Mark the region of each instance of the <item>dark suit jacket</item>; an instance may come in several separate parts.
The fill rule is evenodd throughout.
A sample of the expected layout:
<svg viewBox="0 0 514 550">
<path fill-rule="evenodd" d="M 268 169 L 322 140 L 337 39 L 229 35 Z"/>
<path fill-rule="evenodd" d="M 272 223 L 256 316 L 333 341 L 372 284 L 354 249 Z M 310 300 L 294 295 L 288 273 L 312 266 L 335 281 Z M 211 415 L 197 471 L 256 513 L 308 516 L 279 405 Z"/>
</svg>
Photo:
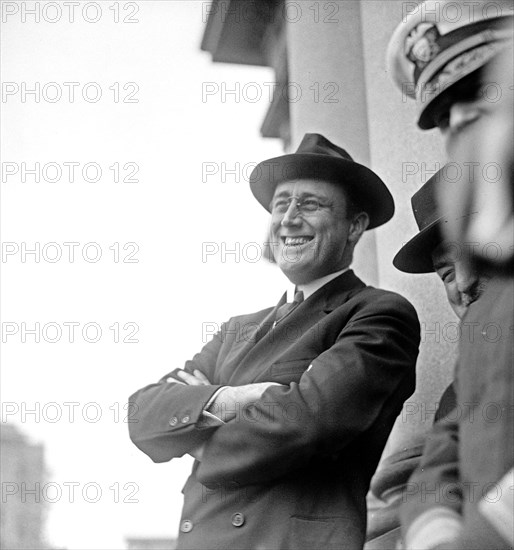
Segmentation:
<svg viewBox="0 0 514 550">
<path fill-rule="evenodd" d="M 514 280 L 498 278 L 490 281 L 482 297 L 471 306 L 463 322 L 468 325 L 460 344 L 459 360 L 456 371 L 457 408 L 436 424 L 428 438 L 420 466 L 409 481 L 408 495 L 401 511 L 404 535 L 416 519 L 433 508 L 444 506 L 460 514 L 463 524 L 463 537 L 444 547 L 459 549 L 504 549 L 512 547 L 479 512 L 478 503 L 492 489 L 491 501 L 502 496 L 495 492 L 496 483 L 514 466 L 514 383 L 513 374 Z"/>
<path fill-rule="evenodd" d="M 350 270 L 323 286 L 273 329 L 276 307 L 230 319 L 221 330 L 184 368 L 201 370 L 214 385 L 210 386 L 188 386 L 165 383 L 165 378 L 136 392 L 129 400 L 137 405 L 137 423 L 129 424 L 132 441 L 157 463 L 181 456 L 203 441 L 207 442 L 201 462 L 196 462 L 183 491 L 185 497 L 179 542 L 180 549 L 362 549 L 366 526 L 366 491 L 395 419 L 415 387 L 415 366 L 419 342 L 419 324 L 413 307 L 400 295 L 366 286 Z M 268 388 L 259 401 L 240 410 L 236 419 L 218 428 L 203 430 L 198 427 L 204 405 L 219 387 L 240 385 L 271 380 L 285 385 Z"/>
</svg>

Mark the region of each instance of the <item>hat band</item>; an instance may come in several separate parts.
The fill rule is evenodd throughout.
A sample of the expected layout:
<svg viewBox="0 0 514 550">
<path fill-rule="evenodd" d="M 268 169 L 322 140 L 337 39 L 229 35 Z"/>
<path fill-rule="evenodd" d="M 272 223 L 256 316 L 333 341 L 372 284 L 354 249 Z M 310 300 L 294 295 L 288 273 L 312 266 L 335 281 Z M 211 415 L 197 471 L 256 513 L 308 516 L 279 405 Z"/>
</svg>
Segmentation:
<svg viewBox="0 0 514 550">
<path fill-rule="evenodd" d="M 453 84 L 481 67 L 506 48 L 507 44 L 503 43 L 487 44 L 464 53 L 456 58 L 447 65 L 449 71 L 443 70 L 428 82 L 422 82 L 421 87 L 421 92 L 417 95 L 418 111 L 420 116 L 438 96 Z"/>
<path fill-rule="evenodd" d="M 429 66 L 442 54 L 447 50 L 455 46 L 462 49 L 462 45 L 469 37 L 479 36 L 488 31 L 501 30 L 508 28 L 507 23 L 512 21 L 512 16 L 499 16 L 495 18 L 480 20 L 455 29 L 441 36 L 436 24 L 425 31 L 422 37 L 418 38 L 409 50 L 408 57 L 415 65 L 413 76 L 414 76 L 414 83 L 418 82 L 421 74 Z"/>
</svg>

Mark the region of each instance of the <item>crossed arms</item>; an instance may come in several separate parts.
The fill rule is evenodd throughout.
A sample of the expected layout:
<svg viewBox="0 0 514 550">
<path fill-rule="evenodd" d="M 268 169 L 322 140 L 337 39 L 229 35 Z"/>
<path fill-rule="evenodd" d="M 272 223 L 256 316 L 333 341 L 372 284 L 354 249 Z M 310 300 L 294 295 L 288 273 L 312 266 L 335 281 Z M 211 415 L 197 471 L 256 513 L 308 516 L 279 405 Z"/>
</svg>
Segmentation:
<svg viewBox="0 0 514 550">
<path fill-rule="evenodd" d="M 243 408 L 260 399 L 265 390 L 271 386 L 280 384 L 273 382 L 263 382 L 237 386 L 225 386 L 217 390 L 205 407 L 203 411 L 203 417 L 198 422 L 197 426 L 201 428 L 218 427 L 226 423 L 235 419 L 238 415 L 238 408 Z M 166 382 L 184 384 L 191 386 L 200 386 L 198 385 L 210 386 L 211 384 L 205 375 L 199 370 L 195 369 L 192 374 L 184 370 L 178 370 L 177 375 L 183 382 L 176 381 L 176 378 L 168 378 Z M 189 454 L 199 461 L 201 461 L 203 454 L 204 444 L 194 449 L 190 449 Z"/>
<path fill-rule="evenodd" d="M 260 383 L 229 387 L 218 394 L 216 416 L 227 422 L 212 426 L 206 426 L 204 408 L 223 386 L 220 382 L 225 357 L 230 353 L 230 346 L 224 342 L 223 331 L 216 335 L 185 367 L 184 384 L 167 382 L 167 377 L 138 391 L 129 399 L 137 405 L 137 422 L 129 425 L 133 442 L 156 462 L 163 462 L 203 448 L 202 460 L 197 470 L 197 477 L 201 483 L 235 482 L 245 484 L 269 481 L 305 464 L 316 455 L 332 455 L 340 452 L 373 425 L 384 425 L 390 428 L 404 401 L 414 390 L 414 370 L 419 341 L 419 326 L 415 311 L 406 300 L 392 293 L 378 293 L 373 298 L 355 308 L 347 322 L 341 324 L 329 347 L 316 355 L 298 381 L 287 384 L 272 383 L 272 378 Z M 256 358 L 255 372 L 263 372 L 271 365 L 261 365 Z M 315 345 L 323 345 L 322 339 L 330 337 L 321 333 Z M 293 349 L 298 357 L 299 342 Z M 235 416 L 235 408 L 244 412 Z M 225 402 L 225 411 L 219 406 Z"/>
</svg>

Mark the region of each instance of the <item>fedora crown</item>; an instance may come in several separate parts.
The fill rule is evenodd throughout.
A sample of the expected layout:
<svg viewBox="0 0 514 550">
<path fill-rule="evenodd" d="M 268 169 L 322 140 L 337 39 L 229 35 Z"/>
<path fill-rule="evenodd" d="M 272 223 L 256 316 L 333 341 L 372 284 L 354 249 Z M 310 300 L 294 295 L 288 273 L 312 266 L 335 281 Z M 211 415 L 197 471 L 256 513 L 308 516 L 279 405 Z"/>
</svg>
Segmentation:
<svg viewBox="0 0 514 550">
<path fill-rule="evenodd" d="M 295 154 L 308 154 L 329 155 L 333 157 L 340 158 L 353 162 L 353 159 L 349 153 L 344 149 L 334 144 L 322 135 L 315 133 L 307 133 L 302 140 Z"/>
</svg>

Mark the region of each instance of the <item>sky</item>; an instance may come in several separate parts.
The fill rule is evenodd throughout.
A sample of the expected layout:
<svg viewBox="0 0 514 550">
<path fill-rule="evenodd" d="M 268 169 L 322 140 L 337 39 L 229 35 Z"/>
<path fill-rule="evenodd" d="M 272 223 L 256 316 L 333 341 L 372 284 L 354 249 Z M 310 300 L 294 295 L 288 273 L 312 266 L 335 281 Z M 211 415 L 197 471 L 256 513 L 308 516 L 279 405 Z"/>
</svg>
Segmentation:
<svg viewBox="0 0 514 550">
<path fill-rule="evenodd" d="M 48 486 L 42 496 L 48 507 L 47 538 L 52 545 L 71 549 L 123 549 L 125 537 L 177 535 L 182 499 L 181 490 L 193 462 L 188 457 L 156 465 L 129 441 L 126 404 L 130 394 L 182 364 L 202 347 L 222 321 L 235 314 L 261 309 L 278 302 L 287 282 L 275 267 L 260 258 L 267 229 L 267 213 L 250 194 L 247 179 L 254 163 L 283 153 L 281 141 L 260 138 L 259 129 L 269 105 L 269 90 L 274 78 L 271 69 L 211 63 L 210 55 L 199 50 L 208 2 L 181 0 L 80 2 L 73 10 L 62 2 L 2 2 L 1 48 L 2 112 L 1 142 L 2 321 L 1 422 L 13 423 L 34 442 L 44 443 Z"/>
</svg>

